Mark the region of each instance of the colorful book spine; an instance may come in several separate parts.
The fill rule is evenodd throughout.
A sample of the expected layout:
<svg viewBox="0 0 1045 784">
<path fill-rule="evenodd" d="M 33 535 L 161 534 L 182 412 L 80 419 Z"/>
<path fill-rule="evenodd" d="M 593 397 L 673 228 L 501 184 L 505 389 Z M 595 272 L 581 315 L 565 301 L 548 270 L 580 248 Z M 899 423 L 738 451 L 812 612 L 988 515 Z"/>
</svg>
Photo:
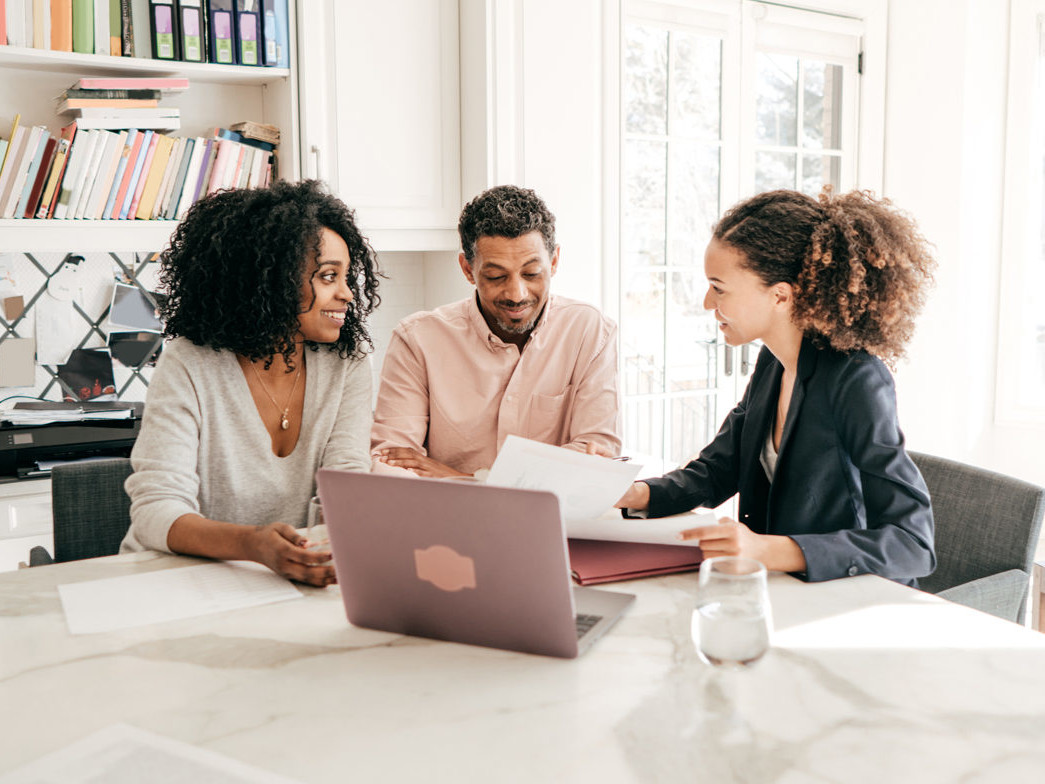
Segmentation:
<svg viewBox="0 0 1045 784">
<path fill-rule="evenodd" d="M 53 156 L 53 151 L 56 141 L 45 129 L 42 133 L 38 142 L 36 151 L 26 177 L 22 192 L 16 204 L 13 217 L 18 218 L 27 217 L 26 213 L 30 210 L 35 191 L 37 199 L 43 186 L 41 179 L 41 170 L 49 164 L 48 155 Z M 46 170 L 42 176 L 46 176 Z"/>
<path fill-rule="evenodd" d="M 75 139 L 77 127 L 75 121 L 62 129 L 56 150 L 51 173 L 43 194 L 36 216 L 38 218 L 50 218 L 54 213 L 57 204 L 61 186 L 66 172 L 72 145 Z"/>
<path fill-rule="evenodd" d="M 120 206 L 119 219 L 127 219 L 130 215 L 130 207 L 137 189 L 138 184 L 141 180 L 146 158 L 152 142 L 152 138 L 156 133 L 151 130 L 145 130 L 142 134 L 142 139 L 136 156 L 134 169 L 122 202 Z"/>
<path fill-rule="evenodd" d="M 126 168 L 130 160 L 131 151 L 135 148 L 135 141 L 139 135 L 139 131 L 131 128 L 127 133 L 116 170 L 100 217 L 110 220 L 121 185 L 124 181 Z"/>
<path fill-rule="evenodd" d="M 50 49 L 57 51 L 73 51 L 72 28 L 72 0 L 50 0 L 51 40 Z"/>
<path fill-rule="evenodd" d="M 135 219 L 140 201 L 152 169 L 152 162 L 162 134 L 154 133 L 150 140 L 142 170 L 131 201 L 129 207 L 127 215 L 128 219 Z"/>
<path fill-rule="evenodd" d="M 94 0 L 72 0 L 72 50 L 81 53 L 94 53 Z"/>
<path fill-rule="evenodd" d="M 58 143 L 58 139 L 48 134 L 40 164 L 37 169 L 29 196 L 23 208 L 16 211 L 16 217 L 27 218 L 34 218 L 39 205 L 54 162 L 54 158 Z"/>
</svg>

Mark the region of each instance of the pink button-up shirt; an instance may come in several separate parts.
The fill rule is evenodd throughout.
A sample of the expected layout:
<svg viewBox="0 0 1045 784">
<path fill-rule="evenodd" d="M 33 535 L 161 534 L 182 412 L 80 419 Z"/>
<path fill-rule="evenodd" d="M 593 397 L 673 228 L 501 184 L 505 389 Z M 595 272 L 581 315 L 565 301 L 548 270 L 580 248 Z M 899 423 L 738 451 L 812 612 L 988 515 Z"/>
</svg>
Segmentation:
<svg viewBox="0 0 1045 784">
<path fill-rule="evenodd" d="M 455 469 L 469 474 L 490 466 L 507 436 L 513 434 L 543 442 L 583 450 L 589 442 L 614 455 L 620 450 L 616 325 L 591 305 L 552 295 L 523 350 L 501 340 L 490 331 L 474 297 L 427 312 L 414 313 L 395 328 L 383 363 L 371 443 L 372 452 L 391 447 L 412 447 Z"/>
</svg>

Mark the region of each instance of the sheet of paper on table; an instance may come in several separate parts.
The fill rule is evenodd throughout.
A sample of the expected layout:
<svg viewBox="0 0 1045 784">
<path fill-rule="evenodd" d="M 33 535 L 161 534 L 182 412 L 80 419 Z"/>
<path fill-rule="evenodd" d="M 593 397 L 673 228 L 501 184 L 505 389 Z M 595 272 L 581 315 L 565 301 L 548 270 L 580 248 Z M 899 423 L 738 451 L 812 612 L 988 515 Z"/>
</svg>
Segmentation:
<svg viewBox="0 0 1045 784">
<path fill-rule="evenodd" d="M 510 435 L 501 448 L 486 480 L 487 484 L 527 489 L 551 491 L 558 496 L 563 517 L 566 521 L 589 520 L 600 516 L 613 508 L 613 504 L 624 494 L 639 472 L 641 465 L 583 453 Z"/>
<path fill-rule="evenodd" d="M 682 541 L 678 539 L 679 532 L 693 528 L 718 524 L 715 515 L 709 512 L 692 512 L 660 518 L 646 519 L 628 519 L 622 518 L 619 510 L 615 509 L 596 518 L 584 520 L 567 520 L 566 525 L 567 537 L 574 539 L 585 539 L 652 544 L 681 545 L 699 547 L 699 541 Z"/>
<path fill-rule="evenodd" d="M 302 593 L 288 581 L 261 565 L 248 562 L 219 562 L 175 569 L 60 585 L 58 589 L 70 634 L 81 634 L 110 631 L 300 598 Z"/>
<path fill-rule="evenodd" d="M 123 724 L 117 724 L 98 731 L 70 745 L 0 777 L 0 784 L 87 784 L 104 781 L 108 784 L 137 784 L 148 781 L 156 781 L 162 773 L 162 782 L 192 784 L 203 781 L 213 784 L 295 784 L 292 780 L 246 764 L 220 754 Z"/>
</svg>

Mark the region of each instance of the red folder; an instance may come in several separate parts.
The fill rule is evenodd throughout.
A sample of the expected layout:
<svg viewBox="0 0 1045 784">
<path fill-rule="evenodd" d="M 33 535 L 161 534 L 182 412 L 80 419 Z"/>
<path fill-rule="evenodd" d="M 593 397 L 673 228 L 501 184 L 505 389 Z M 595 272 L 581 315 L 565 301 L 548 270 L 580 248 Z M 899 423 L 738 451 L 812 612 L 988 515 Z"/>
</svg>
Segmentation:
<svg viewBox="0 0 1045 784">
<path fill-rule="evenodd" d="M 700 548 L 695 546 L 654 544 L 578 539 L 570 538 L 568 542 L 571 572 L 574 579 L 580 586 L 697 570 L 704 558 Z"/>
</svg>

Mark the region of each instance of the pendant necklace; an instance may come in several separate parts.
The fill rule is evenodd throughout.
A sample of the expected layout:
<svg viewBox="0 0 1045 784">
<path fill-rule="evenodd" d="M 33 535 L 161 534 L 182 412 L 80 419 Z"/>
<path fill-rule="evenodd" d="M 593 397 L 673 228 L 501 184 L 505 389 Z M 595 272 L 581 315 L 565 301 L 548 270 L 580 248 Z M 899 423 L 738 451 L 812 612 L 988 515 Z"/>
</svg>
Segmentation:
<svg viewBox="0 0 1045 784">
<path fill-rule="evenodd" d="M 289 428 L 289 421 L 288 417 L 290 405 L 292 399 L 301 373 L 301 366 L 299 365 L 291 391 L 286 402 L 286 406 L 281 409 L 275 398 L 269 391 L 262 380 L 253 361 L 250 364 L 259 383 L 262 389 L 272 402 L 277 411 L 281 413 L 280 428 L 285 431 Z"/>
</svg>

